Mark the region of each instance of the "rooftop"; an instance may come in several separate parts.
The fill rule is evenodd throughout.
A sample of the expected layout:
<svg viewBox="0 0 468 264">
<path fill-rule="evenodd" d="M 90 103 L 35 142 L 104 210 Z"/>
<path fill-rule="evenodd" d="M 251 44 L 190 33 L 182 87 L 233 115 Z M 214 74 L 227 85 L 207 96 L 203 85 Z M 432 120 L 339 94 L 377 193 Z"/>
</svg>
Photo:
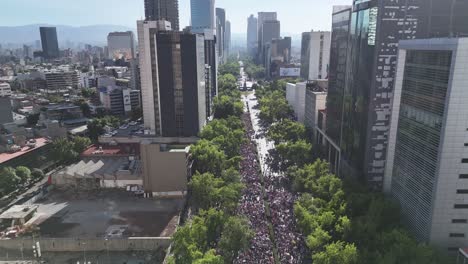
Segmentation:
<svg viewBox="0 0 468 264">
<path fill-rule="evenodd" d="M 81 155 L 83 156 L 87 156 L 91 157 L 96 156 L 128 156 L 129 154 L 120 147 L 118 146 L 99 146 L 93 145 L 82 153 Z"/>
<path fill-rule="evenodd" d="M 21 148 L 21 150 L 14 153 L 1 153 L 0 156 L 0 164 L 1 164 L 8 161 L 28 153 L 38 148 L 40 148 L 50 143 L 47 138 L 37 138 L 36 141 L 36 147 L 32 148 L 28 147 L 28 146 Z"/>
<path fill-rule="evenodd" d="M 38 206 L 34 205 L 14 205 L 6 211 L 0 215 L 0 219 L 6 219 L 4 220 L 15 219 L 21 219 L 26 217 L 36 210 L 37 210 Z"/>
</svg>

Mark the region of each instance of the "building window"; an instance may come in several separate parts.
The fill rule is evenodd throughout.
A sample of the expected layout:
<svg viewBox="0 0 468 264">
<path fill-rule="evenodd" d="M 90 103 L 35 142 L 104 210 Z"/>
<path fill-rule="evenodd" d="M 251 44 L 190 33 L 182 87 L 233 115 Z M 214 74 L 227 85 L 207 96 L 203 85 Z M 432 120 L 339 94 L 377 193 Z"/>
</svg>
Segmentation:
<svg viewBox="0 0 468 264">
<path fill-rule="evenodd" d="M 458 191 L 457 189 L 457 194 L 468 194 L 468 189 L 459 189 Z"/>
<path fill-rule="evenodd" d="M 468 163 L 468 158 L 464 158 L 463 160 L 462 158 L 462 163 Z"/>
<path fill-rule="evenodd" d="M 468 174 L 460 174 L 459 177 L 461 179 L 468 179 Z"/>
<path fill-rule="evenodd" d="M 456 209 L 468 209 L 468 204 L 455 204 L 454 207 Z"/>
<path fill-rule="evenodd" d="M 452 219 L 452 223 L 457 224 L 461 224 L 468 223 L 468 220 L 466 219 Z"/>
<path fill-rule="evenodd" d="M 463 233 L 451 233 L 450 232 L 449 237 L 456 238 L 464 238 L 465 236 L 465 234 Z"/>
</svg>

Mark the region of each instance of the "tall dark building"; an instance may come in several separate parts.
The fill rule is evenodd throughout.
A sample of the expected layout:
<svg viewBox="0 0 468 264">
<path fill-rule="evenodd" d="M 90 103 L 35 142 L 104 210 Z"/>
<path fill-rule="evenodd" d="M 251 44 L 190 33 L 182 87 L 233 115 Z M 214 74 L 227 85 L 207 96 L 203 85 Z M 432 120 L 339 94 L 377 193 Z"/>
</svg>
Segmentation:
<svg viewBox="0 0 468 264">
<path fill-rule="evenodd" d="M 147 21 L 166 20 L 170 22 L 173 30 L 178 31 L 179 29 L 179 9 L 178 0 L 145 0 L 145 17 Z"/>
<path fill-rule="evenodd" d="M 348 46 L 348 42 L 350 31 L 350 23 L 352 10 L 351 6 L 336 7 L 336 5 L 333 10 L 331 43 L 330 52 L 329 85 L 327 99 L 327 104 L 326 133 L 335 143 L 339 144 L 341 136 L 341 130 L 343 101 L 344 91 L 346 83 L 346 70 Z M 338 150 L 330 146 L 331 157 L 335 157 Z"/>
<path fill-rule="evenodd" d="M 300 75 L 302 79 L 308 80 L 309 76 L 310 53 L 311 32 L 304 32 L 302 33 L 301 46 L 301 68 Z"/>
<path fill-rule="evenodd" d="M 213 112 L 212 106 L 214 97 L 218 94 L 217 81 L 217 68 L 216 45 L 216 40 L 214 35 L 211 30 L 207 30 L 204 34 L 205 63 L 207 67 L 206 68 L 207 73 L 206 74 L 206 107 L 207 117 L 212 116 Z"/>
<path fill-rule="evenodd" d="M 328 129 L 335 139 L 340 135 L 339 143 L 341 156 L 341 170 L 344 174 L 348 174 L 365 178 L 369 183 L 377 189 L 382 188 L 386 158 L 392 99 L 399 41 L 402 40 L 418 38 L 467 36 L 468 30 L 468 24 L 465 20 L 468 16 L 468 2 L 455 0 L 409 0 L 405 1 L 383 0 L 355 0 L 353 6 L 350 25 L 350 36 L 348 45 L 346 75 L 342 104 L 328 103 L 329 111 L 336 113 L 342 110 L 341 127 L 340 131 L 332 131 Z M 329 92 L 339 94 L 339 84 L 330 84 Z M 327 100 L 333 100 L 333 95 Z"/>
<path fill-rule="evenodd" d="M 44 58 L 49 59 L 58 58 L 60 55 L 56 27 L 40 27 L 40 31 L 41 39 L 43 54 Z"/>
<path fill-rule="evenodd" d="M 147 133 L 161 137 L 171 137 L 175 138 L 186 137 L 196 137 L 206 123 L 205 56 L 204 36 L 200 35 L 169 30 L 162 21 L 138 21 L 138 29 L 141 88 L 142 92 L 144 125 Z"/>
<path fill-rule="evenodd" d="M 220 8 L 216 8 L 216 35 L 218 51 L 219 61 L 221 64 L 224 63 L 225 44 L 225 40 L 226 20 L 226 14 L 225 9 Z"/>
</svg>

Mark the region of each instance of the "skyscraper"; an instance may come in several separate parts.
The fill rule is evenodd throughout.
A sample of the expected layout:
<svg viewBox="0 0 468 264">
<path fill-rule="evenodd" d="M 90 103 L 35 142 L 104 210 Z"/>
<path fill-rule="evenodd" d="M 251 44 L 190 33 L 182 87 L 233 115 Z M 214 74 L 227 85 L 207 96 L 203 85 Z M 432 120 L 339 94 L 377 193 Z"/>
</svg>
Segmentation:
<svg viewBox="0 0 468 264">
<path fill-rule="evenodd" d="M 128 60 L 132 59 L 136 57 L 135 48 L 135 40 L 133 32 L 128 31 L 126 32 L 113 32 L 109 33 L 107 38 L 108 48 L 108 55 L 110 59 L 118 59 L 123 58 Z"/>
<path fill-rule="evenodd" d="M 263 47 L 267 44 L 271 45 L 272 40 L 275 39 L 279 39 L 280 37 L 280 22 L 276 20 L 266 20 L 268 21 L 264 21 L 261 28 L 261 32 L 260 36 L 262 43 L 262 51 L 263 53 L 261 57 L 262 59 L 262 63 L 265 67 L 265 68 L 269 68 L 269 64 L 270 60 L 269 55 L 270 55 L 269 51 L 270 50 Z M 269 72 L 268 69 L 267 69 L 267 73 Z"/>
<path fill-rule="evenodd" d="M 311 32 L 304 32 L 302 33 L 301 44 L 301 70 L 300 74 L 302 79 L 308 80 L 309 76 L 310 50 Z"/>
<path fill-rule="evenodd" d="M 468 92 L 466 88 L 468 84 L 468 38 L 447 38 L 445 39 L 424 39 L 401 41 L 399 45 L 398 66 L 396 73 L 387 162 L 385 173 L 385 189 L 400 205 L 405 222 L 418 239 L 450 250 L 468 246 L 468 201 L 466 197 L 468 193 L 468 154 L 467 150 Z"/>
<path fill-rule="evenodd" d="M 333 9 L 331 46 L 330 49 L 329 83 L 327 99 L 327 111 L 325 131 L 327 136 L 331 139 L 332 144 L 328 144 L 330 155 L 334 159 L 329 161 L 333 166 L 333 168 L 339 168 L 339 156 L 338 158 L 339 148 L 333 147 L 340 144 L 342 119 L 343 113 L 343 99 L 346 82 L 347 58 L 349 39 L 352 8 L 351 6 L 334 6 Z"/>
<path fill-rule="evenodd" d="M 231 40 L 231 25 L 230 21 L 227 20 L 226 23 L 225 35 L 224 42 L 225 55 L 226 59 L 230 56 Z"/>
<path fill-rule="evenodd" d="M 49 59 L 58 58 L 60 55 L 58 44 L 57 32 L 55 27 L 40 27 L 40 31 L 41 39 L 43 54 L 44 58 Z"/>
<path fill-rule="evenodd" d="M 216 31 L 217 41 L 218 51 L 219 63 L 223 64 L 225 62 L 225 58 L 224 54 L 225 50 L 224 46 L 225 44 L 225 39 L 226 19 L 226 14 L 224 9 L 220 8 L 216 8 Z"/>
<path fill-rule="evenodd" d="M 146 20 L 151 21 L 165 20 L 171 22 L 172 30 L 179 31 L 179 11 L 178 0 L 145 0 L 145 16 Z"/>
<path fill-rule="evenodd" d="M 393 91 L 395 70 L 399 40 L 434 37 L 459 36 L 468 33 L 468 24 L 463 22 L 468 13 L 468 6 L 466 2 L 451 0 L 410 1 L 398 2 L 391 0 L 354 0 L 350 29 L 350 41 L 347 56 L 347 71 L 343 99 L 343 104 L 336 109 L 326 110 L 334 112 L 342 110 L 342 115 L 341 131 L 332 133 L 340 133 L 341 172 L 357 176 L 362 176 L 377 189 L 382 188 L 387 148 L 389 124 Z M 330 86 L 330 90 L 336 89 Z"/>
<path fill-rule="evenodd" d="M 191 31 L 194 33 L 204 33 L 204 30 L 210 30 L 215 31 L 215 23 L 216 19 L 215 14 L 215 0 L 190 0 L 191 12 Z"/>
<path fill-rule="evenodd" d="M 263 24 L 267 21 L 277 21 L 277 13 L 275 12 L 258 12 L 257 27 L 257 31 L 258 41 L 257 50 L 258 54 L 257 58 L 259 62 L 263 63 L 263 52 L 264 54 L 263 46 L 267 43 L 263 40 L 262 36 L 262 34 Z"/>
<path fill-rule="evenodd" d="M 204 42 L 203 36 L 185 32 L 171 31 L 163 21 L 138 21 L 139 54 L 140 62 L 140 72 L 142 91 L 144 124 L 146 133 L 160 137 L 196 137 L 206 122 L 206 106 Z"/>
<path fill-rule="evenodd" d="M 247 50 L 249 54 L 249 55 L 254 56 L 256 53 L 256 48 L 258 44 L 258 28 L 257 19 L 254 15 L 250 15 L 248 19 L 247 38 Z"/>
</svg>

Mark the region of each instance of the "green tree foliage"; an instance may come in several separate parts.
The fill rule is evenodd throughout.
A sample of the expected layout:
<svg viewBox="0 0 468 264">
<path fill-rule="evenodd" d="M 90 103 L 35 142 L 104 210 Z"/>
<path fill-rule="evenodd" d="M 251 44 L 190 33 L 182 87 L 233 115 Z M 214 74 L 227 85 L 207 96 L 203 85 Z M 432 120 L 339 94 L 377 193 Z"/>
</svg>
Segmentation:
<svg viewBox="0 0 468 264">
<path fill-rule="evenodd" d="M 117 128 L 120 124 L 120 120 L 117 117 L 113 116 L 103 116 L 105 117 L 93 119 L 89 124 L 88 122 L 88 132 L 90 137 L 92 141 L 97 141 L 98 137 L 104 133 L 105 131 L 104 127 L 108 126 L 113 128 Z"/>
<path fill-rule="evenodd" d="M 32 173 L 31 175 L 33 180 L 39 180 L 44 178 L 45 176 L 42 170 L 38 169 L 33 169 Z"/>
<path fill-rule="evenodd" d="M 281 120 L 290 117 L 292 113 L 292 109 L 288 104 L 286 100 L 283 92 L 279 91 L 275 91 L 268 94 L 263 97 L 259 100 L 260 107 L 260 111 L 261 111 L 259 116 L 261 120 L 269 124 L 280 121 Z"/>
<path fill-rule="evenodd" d="M 72 163 L 76 161 L 79 155 L 80 154 L 75 151 L 73 142 L 65 138 L 60 138 L 55 140 L 52 144 L 51 155 L 53 159 L 54 160 L 60 163 L 64 164 L 68 164 Z"/>
<path fill-rule="evenodd" d="M 29 168 L 22 166 L 18 166 L 20 167 L 17 167 L 15 172 L 17 176 L 21 181 L 22 182 L 28 182 L 31 178 L 31 172 Z"/>
<path fill-rule="evenodd" d="M 83 88 L 81 91 L 82 96 L 86 98 L 90 98 L 98 94 L 97 93 L 97 92 L 95 88 Z"/>
<path fill-rule="evenodd" d="M 269 129 L 267 134 L 268 138 L 272 140 L 277 144 L 288 141 L 297 141 L 306 138 L 306 129 L 304 125 L 298 122 L 295 122 L 289 119 L 283 119 L 278 122 L 273 124 Z"/>
<path fill-rule="evenodd" d="M 80 154 L 84 151 L 91 145 L 91 141 L 89 138 L 85 137 L 74 137 L 73 140 L 73 150 Z"/>
<path fill-rule="evenodd" d="M 89 104 L 85 101 L 87 100 L 82 99 L 77 101 L 74 104 L 77 106 L 79 106 L 82 112 L 85 117 L 90 118 L 91 116 L 91 110 Z"/>
<path fill-rule="evenodd" d="M 242 144 L 244 137 L 244 132 L 242 128 L 242 124 L 238 118 L 231 118 L 225 119 L 216 119 L 209 123 L 203 130 L 200 134 L 200 138 L 208 140 L 217 145 L 225 152 L 228 158 L 232 158 L 238 155 L 240 146 Z"/>
<path fill-rule="evenodd" d="M 256 65 L 250 62 L 246 63 L 244 69 L 247 74 L 250 77 L 248 78 L 259 79 L 264 79 L 266 76 L 266 71 L 264 67 L 260 65 Z"/>
<path fill-rule="evenodd" d="M 292 166 L 298 166 L 300 167 L 305 165 L 310 162 L 311 162 L 312 158 L 312 145 L 304 140 L 298 140 L 300 141 L 282 143 L 276 146 L 276 150 L 282 159 L 281 164 L 282 162 L 282 171 Z"/>
<path fill-rule="evenodd" d="M 26 117 L 27 123 L 28 126 L 31 127 L 36 126 L 40 118 L 40 114 L 38 113 L 34 114 L 30 114 Z"/>
<path fill-rule="evenodd" d="M 254 234 L 249 228 L 248 221 L 244 218 L 234 217 L 230 217 L 226 222 L 219 244 L 222 254 L 227 262 L 228 263 L 232 263 L 236 257 L 239 251 L 244 250 L 248 248 L 249 242 L 252 238 Z"/>
<path fill-rule="evenodd" d="M 16 170 L 10 167 L 4 167 L 0 172 L 0 194 L 5 195 L 15 190 L 17 186 L 20 182 L 21 180 L 16 174 Z"/>
<path fill-rule="evenodd" d="M 226 118 L 230 116 L 240 116 L 243 112 L 243 105 L 241 101 L 239 100 L 233 100 L 233 98 L 229 96 L 223 95 L 215 98 L 213 103 L 214 115 L 215 118 Z"/>
<path fill-rule="evenodd" d="M 67 138 L 60 138 L 55 140 L 52 144 L 51 157 L 56 161 L 63 164 L 69 164 L 74 162 L 78 160 L 79 155 L 91 145 L 91 141 L 89 138 L 81 137 L 76 137 L 72 140 L 68 140 Z"/>
<path fill-rule="evenodd" d="M 220 65 L 218 70 L 220 75 L 230 74 L 234 76 L 239 76 L 240 74 L 240 66 L 238 62 L 236 61 L 232 61 L 224 64 Z"/>
<path fill-rule="evenodd" d="M 236 91 L 237 89 L 236 78 L 234 75 L 230 74 L 223 74 L 225 75 L 221 75 L 218 79 L 218 89 L 220 94 L 225 94 L 230 92 L 231 91 Z"/>
<path fill-rule="evenodd" d="M 226 166 L 225 164 L 227 159 L 226 154 L 222 151 L 218 145 L 213 143 L 210 141 L 202 139 L 190 148 L 190 152 L 194 161 L 194 170 L 200 172 L 200 173 L 211 172 L 217 175 L 220 175 L 222 171 Z"/>
<path fill-rule="evenodd" d="M 359 263 L 358 260 L 358 253 L 356 247 L 352 244 L 348 244 L 344 242 L 340 241 L 333 243 L 326 246 L 325 251 L 320 252 L 313 255 L 313 264 L 334 264 L 338 263 L 343 264 L 355 264 Z"/>
<path fill-rule="evenodd" d="M 203 258 L 198 259 L 193 262 L 195 264 L 223 264 L 225 263 L 223 258 L 220 256 L 216 255 L 216 254 L 215 250 L 210 250 L 204 254 Z"/>
</svg>

